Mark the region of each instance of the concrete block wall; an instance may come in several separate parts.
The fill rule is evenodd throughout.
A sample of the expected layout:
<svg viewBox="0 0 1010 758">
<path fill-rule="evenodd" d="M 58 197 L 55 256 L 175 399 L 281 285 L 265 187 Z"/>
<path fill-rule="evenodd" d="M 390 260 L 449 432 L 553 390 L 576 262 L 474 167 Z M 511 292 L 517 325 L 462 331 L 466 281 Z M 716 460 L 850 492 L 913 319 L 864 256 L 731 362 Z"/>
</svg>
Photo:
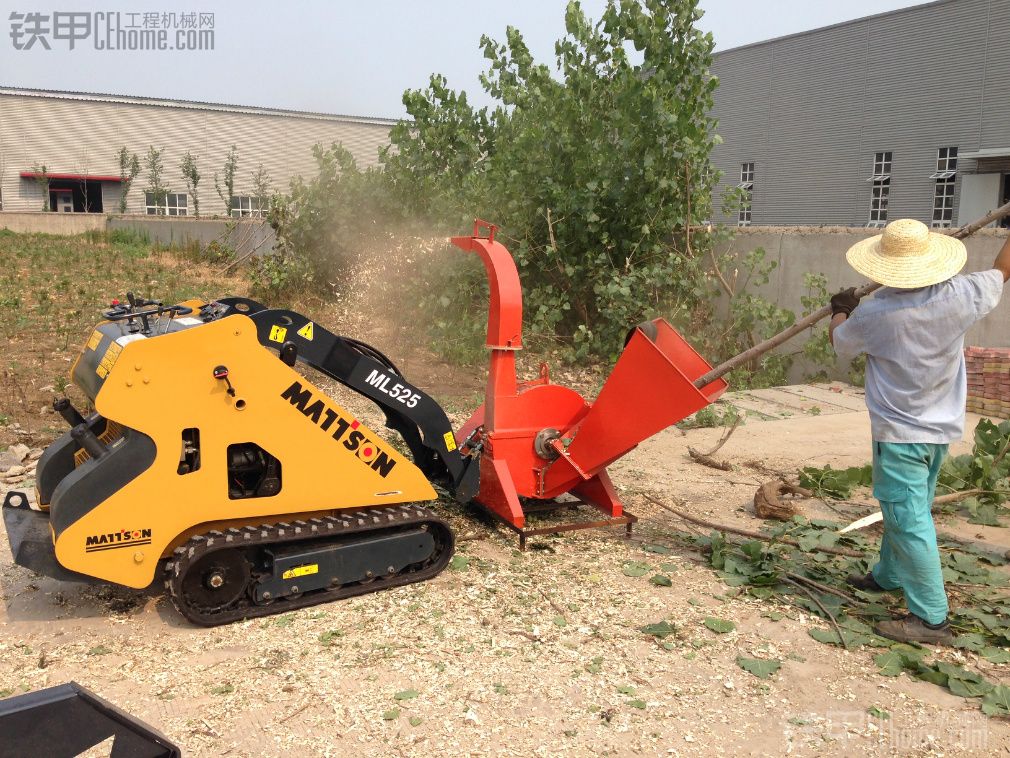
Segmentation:
<svg viewBox="0 0 1010 758">
<path fill-rule="evenodd" d="M 106 217 L 100 214 L 38 212 L 0 212 L 0 228 L 18 233 L 42 233 L 60 235 L 72 235 L 106 229 Z"/>
<path fill-rule="evenodd" d="M 191 217 L 173 217 L 138 215 L 116 215 L 44 212 L 0 212 L 0 228 L 19 233 L 42 233 L 62 235 L 73 235 L 93 231 L 129 230 L 148 237 L 154 243 L 165 246 L 187 247 L 194 243 L 204 247 L 213 241 L 231 248 L 240 256 L 248 254 L 260 255 L 272 252 L 277 239 L 272 228 L 263 219 L 199 219 Z"/>
<path fill-rule="evenodd" d="M 111 231 L 124 229 L 147 235 L 150 240 L 164 246 L 187 247 L 195 243 L 203 247 L 213 242 L 233 248 L 238 256 L 249 254 L 266 254 L 273 250 L 276 239 L 273 229 L 261 219 L 201 219 L 185 217 L 144 216 L 132 215 L 108 216 L 107 228 Z"/>
</svg>

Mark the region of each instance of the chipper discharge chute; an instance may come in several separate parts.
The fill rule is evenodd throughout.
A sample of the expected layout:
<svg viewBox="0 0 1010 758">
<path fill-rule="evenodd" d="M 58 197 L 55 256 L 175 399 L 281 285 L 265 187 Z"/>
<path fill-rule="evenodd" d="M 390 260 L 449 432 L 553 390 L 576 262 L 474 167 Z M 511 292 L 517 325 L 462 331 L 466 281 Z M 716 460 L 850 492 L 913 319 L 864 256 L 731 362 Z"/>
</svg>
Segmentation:
<svg viewBox="0 0 1010 758">
<path fill-rule="evenodd" d="M 4 500 L 3 517 L 15 561 L 42 574 L 65 580 L 104 581 L 141 589 L 161 580 L 181 614 L 196 624 L 211 625 L 278 612 L 433 577 L 447 565 L 455 542 L 449 525 L 423 504 L 436 499 L 435 483 L 464 504 L 474 500 L 522 535 L 609 524 L 630 524 L 605 468 L 646 438 L 713 401 L 726 387 L 720 378 L 696 389 L 694 382 L 710 368 L 662 318 L 635 328 L 595 403 L 550 381 L 545 365 L 536 380 L 517 382 L 514 352 L 521 348 L 522 295 L 514 262 L 489 225 L 479 222 L 472 236 L 455 238 L 453 243 L 482 257 L 492 286 L 487 343 L 492 352 L 485 401 L 461 430 L 454 431 L 443 409 L 378 350 L 359 341 L 335 335 L 303 315 L 240 298 L 169 305 L 133 298 L 106 311 L 73 367 L 71 377 L 95 411 L 84 415 L 63 398 L 54 405 L 71 427 L 38 460 L 35 509 L 23 492 L 11 491 Z M 375 402 L 410 453 L 405 456 L 297 371 L 297 366 L 308 366 Z M 527 529 L 524 510 L 551 505 L 566 492 L 604 512 L 603 521 Z"/>
</svg>

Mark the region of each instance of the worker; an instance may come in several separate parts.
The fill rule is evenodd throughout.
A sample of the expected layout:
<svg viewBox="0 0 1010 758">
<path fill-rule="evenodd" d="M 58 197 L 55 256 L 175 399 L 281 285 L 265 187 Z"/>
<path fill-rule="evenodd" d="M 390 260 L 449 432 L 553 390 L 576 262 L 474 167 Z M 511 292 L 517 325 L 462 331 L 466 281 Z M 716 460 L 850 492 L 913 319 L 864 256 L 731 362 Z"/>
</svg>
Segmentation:
<svg viewBox="0 0 1010 758">
<path fill-rule="evenodd" d="M 873 631 L 882 636 L 906 643 L 949 644 L 953 642 L 931 507 L 938 474 L 949 444 L 963 438 L 967 388 L 963 341 L 968 329 L 996 307 L 1010 273 L 1010 238 L 1002 247 L 991 269 L 965 275 L 959 274 L 968 257 L 964 243 L 950 236 L 932 232 L 917 220 L 903 219 L 890 222 L 881 234 L 857 242 L 845 254 L 852 269 L 884 286 L 862 304 L 851 287 L 832 296 L 829 335 L 836 354 L 845 360 L 866 354 L 865 399 L 870 416 L 873 451 L 873 495 L 880 503 L 884 527 L 879 558 L 868 574 L 849 576 L 848 584 L 863 591 L 880 592 L 902 588 L 909 613 L 902 618 L 878 622 Z"/>
</svg>

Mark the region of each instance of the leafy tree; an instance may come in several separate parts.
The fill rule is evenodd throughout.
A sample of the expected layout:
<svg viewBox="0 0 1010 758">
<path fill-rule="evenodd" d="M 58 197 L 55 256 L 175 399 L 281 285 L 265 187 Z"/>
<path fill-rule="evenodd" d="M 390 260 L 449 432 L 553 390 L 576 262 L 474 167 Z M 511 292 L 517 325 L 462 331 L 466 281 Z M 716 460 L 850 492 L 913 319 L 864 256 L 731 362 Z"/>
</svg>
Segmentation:
<svg viewBox="0 0 1010 758">
<path fill-rule="evenodd" d="M 121 147 L 117 156 L 120 172 L 120 184 L 121 190 L 119 208 L 119 213 L 126 213 L 127 209 L 127 197 L 133 182 L 141 170 L 140 160 L 136 153 L 131 154 L 125 146 Z"/>
<path fill-rule="evenodd" d="M 236 146 L 232 145 L 226 157 L 223 169 L 223 187 L 217 173 L 215 171 L 214 179 L 215 189 L 225 206 L 225 214 L 230 216 L 234 202 L 234 181 L 238 166 L 238 155 Z"/>
<path fill-rule="evenodd" d="M 162 158 L 162 151 L 156 149 L 151 145 L 145 158 L 145 165 L 147 170 L 148 182 L 146 190 L 153 198 L 153 204 L 157 207 L 156 215 L 164 215 L 167 202 L 168 189 L 163 180 L 164 168 Z"/>
<path fill-rule="evenodd" d="M 647 0 L 618 3 L 610 0 L 599 23 L 591 23 L 577 2 L 569 2 L 565 18 L 567 35 L 555 45 L 558 76 L 546 65 L 535 62 L 519 30 L 509 27 L 503 44 L 485 36 L 480 43 L 491 68 L 480 80 L 495 106 L 474 110 L 464 94 L 450 91 L 443 76 L 434 75 L 425 90 L 405 92 L 404 103 L 413 121 L 397 124 L 382 159 L 400 201 L 410 209 L 458 228 L 467 216 L 479 215 L 498 222 L 523 275 L 528 314 L 535 331 L 553 331 L 572 340 L 577 353 L 612 353 L 620 348 L 627 328 L 659 312 L 686 315 L 699 298 L 697 263 L 707 238 L 692 238 L 690 227 L 711 216 L 710 192 L 717 178 L 708 159 L 717 139 L 710 113 L 716 80 L 709 72 L 713 40 L 694 26 L 700 15 L 696 0 Z"/>
<path fill-rule="evenodd" d="M 51 210 L 50 199 L 50 182 L 51 178 L 48 171 L 48 167 L 44 164 L 34 164 L 33 169 L 35 179 L 41 191 L 43 200 L 42 207 L 42 212 L 48 212 Z"/>
<path fill-rule="evenodd" d="M 269 208 L 270 197 L 272 193 L 269 174 L 261 163 L 252 176 L 252 183 L 256 205 L 254 209 L 259 215 L 266 215 Z"/>
<path fill-rule="evenodd" d="M 198 190 L 198 185 L 201 177 L 198 169 L 196 157 L 191 152 L 187 151 L 183 156 L 180 165 L 180 170 L 186 184 L 188 194 L 192 199 L 195 217 L 199 218 L 200 214 Z"/>
</svg>

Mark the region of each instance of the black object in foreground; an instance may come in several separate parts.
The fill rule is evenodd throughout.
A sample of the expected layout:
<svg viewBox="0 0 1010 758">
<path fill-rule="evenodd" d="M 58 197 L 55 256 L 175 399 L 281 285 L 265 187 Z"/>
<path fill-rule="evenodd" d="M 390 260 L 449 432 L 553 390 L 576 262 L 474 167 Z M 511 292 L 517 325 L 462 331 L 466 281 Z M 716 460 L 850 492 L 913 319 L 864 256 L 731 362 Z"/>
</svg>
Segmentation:
<svg viewBox="0 0 1010 758">
<path fill-rule="evenodd" d="M 42 690 L 0 700 L 0 758 L 11 758 L 35 755 L 50 758 L 72 758 L 112 737 L 111 758 L 180 758 L 181 750 L 164 736 L 75 682 L 71 682 Z"/>
</svg>

